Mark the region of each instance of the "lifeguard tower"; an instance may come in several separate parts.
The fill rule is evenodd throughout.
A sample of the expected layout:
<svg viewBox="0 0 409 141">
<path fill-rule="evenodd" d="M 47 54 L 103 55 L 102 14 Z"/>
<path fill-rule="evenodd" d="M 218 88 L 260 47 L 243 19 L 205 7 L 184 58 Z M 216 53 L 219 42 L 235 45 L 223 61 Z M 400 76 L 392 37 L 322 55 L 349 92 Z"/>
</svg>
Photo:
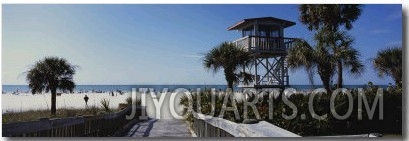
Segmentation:
<svg viewBox="0 0 409 141">
<path fill-rule="evenodd" d="M 289 79 L 286 58 L 288 49 L 294 45 L 295 38 L 288 38 L 284 37 L 284 29 L 291 26 L 295 25 L 295 23 L 290 21 L 285 20 L 272 17 L 263 17 L 257 18 L 245 19 L 229 27 L 228 30 L 236 30 L 241 31 L 243 37 L 232 42 L 236 46 L 244 48 L 252 54 L 254 63 L 250 66 L 242 69 L 252 74 L 253 82 L 247 85 L 241 83 L 238 87 L 249 88 L 254 88 L 258 89 L 265 88 L 284 88 L 289 86 Z"/>
</svg>

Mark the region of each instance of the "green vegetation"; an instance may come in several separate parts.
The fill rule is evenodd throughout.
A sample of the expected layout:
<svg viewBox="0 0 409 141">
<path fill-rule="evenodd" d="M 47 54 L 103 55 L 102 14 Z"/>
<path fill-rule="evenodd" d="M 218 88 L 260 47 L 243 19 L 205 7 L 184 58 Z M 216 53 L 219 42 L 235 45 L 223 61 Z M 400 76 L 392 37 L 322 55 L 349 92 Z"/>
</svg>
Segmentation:
<svg viewBox="0 0 409 141">
<path fill-rule="evenodd" d="M 300 16 L 299 18 L 302 23 L 307 25 L 309 30 L 319 30 L 317 29 L 334 30 L 332 31 L 338 30 L 339 27 L 343 25 L 348 30 L 352 29 L 352 23 L 361 15 L 362 11 L 362 5 L 356 4 L 301 4 L 299 7 Z"/>
<path fill-rule="evenodd" d="M 395 85 L 401 88 L 402 88 L 402 47 L 400 46 L 395 46 L 397 47 L 392 47 L 378 52 L 377 55 L 373 61 L 373 65 L 375 69 L 378 73 L 380 77 L 384 77 L 385 75 L 390 76 L 394 79 L 395 83 Z"/>
<path fill-rule="evenodd" d="M 45 89 L 45 93 L 51 91 L 52 96 L 51 97 L 51 114 L 56 116 L 56 97 L 57 89 L 64 91 L 68 91 L 72 92 L 76 84 L 73 81 L 73 76 L 75 73 L 75 66 L 71 65 L 68 61 L 63 58 L 53 57 L 45 57 L 44 59 L 37 62 L 31 67 L 27 73 L 27 80 L 32 93 L 42 93 Z"/>
<path fill-rule="evenodd" d="M 332 62 L 334 61 L 330 59 L 332 58 L 327 49 L 321 46 L 313 47 L 303 40 L 299 40 L 301 41 L 297 41 L 296 46 L 288 51 L 288 67 L 293 70 L 298 69 L 304 67 L 306 71 L 308 74 L 309 79 L 312 84 L 314 83 L 313 78 L 315 73 L 317 72 L 321 79 L 325 89 L 329 92 L 330 92 L 330 83 L 331 79 L 335 72 L 334 64 Z"/>
<path fill-rule="evenodd" d="M 302 23 L 306 25 L 310 31 L 316 31 L 316 40 L 319 46 L 326 46 L 328 51 L 332 53 L 332 58 L 336 67 L 336 72 L 338 75 L 337 88 L 342 88 L 343 82 L 343 72 L 344 66 L 349 69 L 350 72 L 355 73 L 359 73 L 362 69 L 362 65 L 359 61 L 357 55 L 349 54 L 345 53 L 345 50 L 353 50 L 351 47 L 352 40 L 349 39 L 343 31 L 338 28 L 343 25 L 347 31 L 353 28 L 352 23 L 358 19 L 361 14 L 362 10 L 362 6 L 355 4 L 303 4 L 299 6 L 300 17 L 299 18 Z"/>
<path fill-rule="evenodd" d="M 337 135 L 360 134 L 374 133 L 389 134 L 402 134 L 402 93 L 401 89 L 393 88 L 392 87 L 383 90 L 383 120 L 379 120 L 379 101 L 371 121 L 369 118 L 363 102 L 362 109 L 362 120 L 358 120 L 358 90 L 356 89 L 351 90 L 351 94 L 353 101 L 352 114 L 347 118 L 342 120 L 334 118 L 331 113 L 330 108 L 330 94 L 318 94 L 314 96 L 313 107 L 316 114 L 321 116 L 322 115 L 327 114 L 327 118 L 322 120 L 314 119 L 309 112 L 308 103 L 310 94 L 297 93 L 289 96 L 287 99 L 296 105 L 298 111 L 294 119 L 288 120 L 283 118 L 282 113 L 288 116 L 292 114 L 293 110 L 281 100 L 283 95 L 281 94 L 273 99 L 273 111 L 269 111 L 269 106 L 268 95 L 264 95 L 262 100 L 255 105 L 260 115 L 261 120 L 267 121 L 275 125 L 300 135 L 305 136 L 320 136 Z M 193 104 L 193 111 L 198 113 L 197 96 L 200 96 L 200 101 L 201 113 L 211 115 L 211 104 L 212 95 L 215 99 L 215 108 L 214 117 L 218 117 L 221 111 L 224 96 L 223 94 L 218 96 L 214 95 L 209 91 L 203 91 L 199 94 L 192 94 Z M 349 104 L 347 95 L 343 94 L 338 94 L 334 101 L 335 110 L 338 115 L 345 115 L 347 112 Z M 241 119 L 234 119 L 234 111 L 226 111 L 223 118 L 229 120 L 239 123 L 243 122 L 244 118 L 244 111 L 243 102 L 239 101 L 236 101 L 237 108 Z M 369 83 L 364 89 L 364 93 L 370 107 L 372 107 L 378 87 Z M 248 119 L 257 119 L 251 107 L 248 107 Z M 186 96 L 182 98 L 180 103 L 186 107 L 188 106 L 188 97 Z M 186 119 L 191 122 L 193 118 L 191 113 L 187 113 Z M 269 112 L 273 113 L 273 119 L 269 121 Z M 231 99 L 227 104 L 228 108 L 232 106 Z M 250 97 L 247 101 L 252 101 L 254 97 Z M 302 119 L 302 114 L 305 114 L 305 119 Z"/>
<path fill-rule="evenodd" d="M 243 68 L 244 66 L 248 66 L 251 62 L 251 57 L 250 53 L 245 50 L 244 48 L 238 47 L 231 43 L 227 42 L 224 42 L 212 49 L 210 52 L 206 53 L 203 62 L 204 67 L 209 70 L 211 69 L 215 73 L 219 71 L 221 69 L 225 70 L 224 71 L 225 78 L 227 82 L 228 88 L 233 88 L 233 84 L 239 82 L 239 79 L 241 79 L 246 83 L 250 82 L 252 80 L 251 75 L 246 72 L 240 71 L 242 72 L 237 72 L 238 70 Z"/>
<path fill-rule="evenodd" d="M 317 43 L 314 48 L 310 45 L 306 41 L 302 40 L 297 41 L 296 45 L 288 51 L 288 64 L 289 68 L 294 69 L 298 69 L 304 67 L 308 73 L 309 78 L 311 83 L 313 83 L 313 76 L 317 71 L 319 75 L 325 88 L 329 92 L 331 92 L 330 86 L 332 85 L 331 82 L 333 76 L 337 71 L 336 67 L 338 60 L 341 60 L 344 67 L 348 69 L 349 74 L 359 76 L 364 68 L 361 62 L 358 57 L 360 55 L 358 51 L 352 47 L 354 40 L 344 32 L 325 33 L 324 31 L 320 31 L 316 34 L 314 39 Z M 335 49 L 330 47 L 329 43 L 323 43 L 324 40 L 334 40 L 337 48 Z M 338 50 L 335 52 L 330 50 Z"/>
</svg>

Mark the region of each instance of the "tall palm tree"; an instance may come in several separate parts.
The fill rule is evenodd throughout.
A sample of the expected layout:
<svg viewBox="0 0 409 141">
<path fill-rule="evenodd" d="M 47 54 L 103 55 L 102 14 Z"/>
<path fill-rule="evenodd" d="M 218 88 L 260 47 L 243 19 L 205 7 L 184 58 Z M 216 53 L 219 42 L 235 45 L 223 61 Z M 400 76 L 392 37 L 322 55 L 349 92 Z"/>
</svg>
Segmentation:
<svg viewBox="0 0 409 141">
<path fill-rule="evenodd" d="M 75 67 L 69 63 L 64 58 L 52 57 L 45 57 L 44 59 L 37 62 L 31 67 L 27 73 L 27 77 L 26 78 L 33 94 L 38 93 L 42 93 L 43 91 L 47 92 L 51 91 L 51 114 L 55 116 L 56 110 L 56 95 L 57 89 L 64 91 L 69 90 L 71 93 L 76 85 L 73 81 L 73 76 L 75 73 Z"/>
<path fill-rule="evenodd" d="M 310 31 L 314 30 L 318 31 L 321 30 L 326 31 L 332 33 L 338 32 L 340 26 L 344 25 L 345 29 L 349 30 L 353 28 L 352 23 L 358 19 L 362 12 L 362 5 L 352 4 L 304 4 L 299 6 L 300 16 L 300 21 L 306 25 Z M 343 87 L 343 77 L 342 79 L 343 62 L 340 58 L 337 61 L 337 72 L 338 76 L 337 87 L 339 88 Z M 332 46 L 334 54 L 340 54 L 336 52 L 340 50 L 335 48 L 337 48 L 335 40 L 322 40 L 318 42 L 326 42 Z"/>
<path fill-rule="evenodd" d="M 316 34 L 314 39 L 318 44 L 314 47 L 313 47 L 303 40 L 298 40 L 294 48 L 290 49 L 288 55 L 288 64 L 290 68 L 295 69 L 304 67 L 308 73 L 309 78 L 311 83 L 313 83 L 313 77 L 316 68 L 320 77 L 325 88 L 329 92 L 331 92 L 330 85 L 331 80 L 336 71 L 337 64 L 340 59 L 349 73 L 356 76 L 360 75 L 364 68 L 359 58 L 359 52 L 351 47 L 353 43 L 353 39 L 344 32 L 337 32 L 333 34 L 328 35 L 327 32 L 322 30 Z M 323 40 L 334 40 L 336 48 L 327 47 L 330 46 L 327 42 L 320 42 Z M 336 49 L 336 51 L 332 50 Z"/>
<path fill-rule="evenodd" d="M 345 32 L 343 31 L 336 31 L 320 30 L 315 36 L 315 40 L 318 42 L 319 46 L 324 46 L 330 49 L 336 62 L 336 63 L 338 78 L 337 88 L 341 88 L 343 83 L 343 70 L 346 69 L 349 73 L 350 74 L 357 76 L 359 76 L 364 69 L 364 67 L 362 63 L 359 59 L 360 54 L 357 50 L 353 48 L 354 40 L 354 39 Z"/>
<path fill-rule="evenodd" d="M 383 77 L 386 75 L 391 76 L 394 80 L 396 85 L 401 88 L 402 86 L 402 50 L 401 46 L 394 46 L 396 47 L 392 47 L 379 51 L 376 56 L 373 60 L 373 65 L 375 70 L 378 71 L 378 76 Z"/>
<path fill-rule="evenodd" d="M 207 53 L 205 55 L 203 59 L 203 64 L 205 68 L 209 70 L 213 70 L 214 73 L 216 73 L 221 69 L 225 70 L 224 71 L 225 78 L 227 82 L 228 88 L 233 88 L 233 83 L 238 83 L 241 79 L 246 83 L 250 82 L 252 78 L 251 79 L 251 75 L 246 72 L 242 71 L 238 72 L 238 70 L 239 70 L 246 66 L 250 65 L 252 58 L 249 52 L 244 49 L 245 48 L 238 47 L 231 43 L 227 42 L 224 42 L 217 46 Z"/>
<path fill-rule="evenodd" d="M 334 62 L 333 58 L 326 48 L 322 46 L 313 47 L 304 40 L 298 40 L 293 48 L 290 49 L 287 56 L 288 66 L 291 69 L 297 69 L 304 68 L 308 72 L 308 76 L 310 81 L 310 83 L 314 84 L 314 79 L 313 79 L 316 71 L 320 77 L 323 84 L 328 93 L 331 93 L 330 84 L 331 80 L 335 72 Z"/>
</svg>

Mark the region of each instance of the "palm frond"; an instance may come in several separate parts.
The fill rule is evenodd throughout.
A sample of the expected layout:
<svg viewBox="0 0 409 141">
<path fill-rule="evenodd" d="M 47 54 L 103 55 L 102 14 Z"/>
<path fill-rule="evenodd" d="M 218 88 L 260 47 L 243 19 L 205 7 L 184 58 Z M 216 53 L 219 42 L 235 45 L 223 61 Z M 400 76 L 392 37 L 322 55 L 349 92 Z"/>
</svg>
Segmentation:
<svg viewBox="0 0 409 141">
<path fill-rule="evenodd" d="M 65 59 L 56 57 L 46 57 L 42 60 L 38 61 L 27 71 L 27 75 L 26 79 L 33 94 L 40 93 L 44 91 L 47 92 L 54 88 L 63 90 L 67 90 L 72 91 L 76 84 L 73 81 L 73 76 L 75 73 L 75 68 L 78 66 L 74 66 L 67 62 Z"/>
<path fill-rule="evenodd" d="M 390 76 L 394 79 L 397 84 L 395 85 L 401 85 L 402 83 L 402 47 L 400 46 L 393 46 L 395 47 L 390 47 L 386 49 L 379 51 L 376 56 L 373 60 L 373 65 L 374 69 L 378 72 L 378 77 Z"/>
<path fill-rule="evenodd" d="M 229 85 L 230 84 L 239 82 L 239 78 L 234 72 L 238 70 L 251 64 L 252 57 L 250 53 L 243 49 L 243 48 L 235 46 L 235 45 L 229 42 L 223 42 L 204 55 L 203 60 L 203 66 L 208 70 L 212 70 L 214 74 L 215 73 L 216 73 L 222 69 L 223 69 L 226 77 L 226 82 L 227 80 Z"/>
</svg>

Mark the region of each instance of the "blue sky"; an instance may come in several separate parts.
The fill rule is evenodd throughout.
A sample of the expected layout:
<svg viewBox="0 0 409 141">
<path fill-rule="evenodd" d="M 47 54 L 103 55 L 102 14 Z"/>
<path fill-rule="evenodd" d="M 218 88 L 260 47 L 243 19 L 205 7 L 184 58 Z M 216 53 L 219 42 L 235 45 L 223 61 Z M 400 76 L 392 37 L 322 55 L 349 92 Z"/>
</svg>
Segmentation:
<svg viewBox="0 0 409 141">
<path fill-rule="evenodd" d="M 203 68 L 200 56 L 223 41 L 233 41 L 242 35 L 235 31 L 227 31 L 227 27 L 243 19 L 248 18 L 271 16 L 296 22 L 296 25 L 285 29 L 285 37 L 311 39 L 313 35 L 306 27 L 298 21 L 298 12 L 297 5 L 243 5 L 237 4 L 231 5 L 78 5 L 2 5 L 2 84 L 27 84 L 23 73 L 29 69 L 30 65 L 47 56 L 56 56 L 63 57 L 73 64 L 80 66 L 73 80 L 78 84 L 226 84 L 222 72 L 215 74 Z M 349 32 L 356 40 L 354 46 L 361 54 L 361 58 L 367 70 L 358 79 L 344 73 L 344 84 L 365 84 L 369 81 L 379 84 L 393 83 L 392 79 L 388 77 L 382 79 L 376 76 L 369 59 L 375 57 L 377 51 L 392 45 L 402 45 L 402 5 L 364 5 L 362 14 L 357 21 L 353 24 L 354 28 Z M 309 84 L 306 73 L 302 70 L 290 71 L 290 84 Z M 320 83 L 318 75 L 315 82 Z"/>
</svg>

